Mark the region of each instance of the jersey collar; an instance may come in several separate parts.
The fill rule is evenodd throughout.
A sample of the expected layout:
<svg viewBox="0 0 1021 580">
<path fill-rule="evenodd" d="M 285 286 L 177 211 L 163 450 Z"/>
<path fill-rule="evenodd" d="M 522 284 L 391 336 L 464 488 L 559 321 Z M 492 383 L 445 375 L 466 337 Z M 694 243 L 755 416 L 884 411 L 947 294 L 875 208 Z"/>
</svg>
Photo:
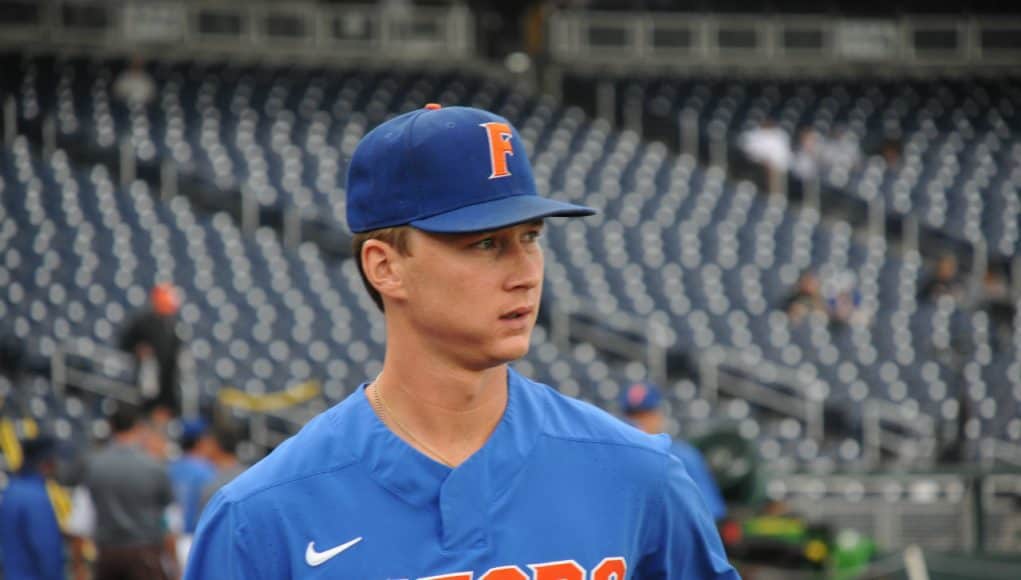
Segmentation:
<svg viewBox="0 0 1021 580">
<path fill-rule="evenodd" d="M 524 465 L 541 432 L 544 418 L 539 400 L 541 387 L 508 368 L 508 403 L 501 420 L 485 445 L 454 470 L 424 455 L 391 432 L 379 419 L 365 395 L 365 383 L 354 394 L 355 411 L 354 449 L 374 480 L 406 502 L 416 507 L 434 506 L 440 511 L 442 526 L 442 543 L 445 548 L 483 547 L 488 544 L 489 509 L 514 481 L 514 477 Z"/>
</svg>

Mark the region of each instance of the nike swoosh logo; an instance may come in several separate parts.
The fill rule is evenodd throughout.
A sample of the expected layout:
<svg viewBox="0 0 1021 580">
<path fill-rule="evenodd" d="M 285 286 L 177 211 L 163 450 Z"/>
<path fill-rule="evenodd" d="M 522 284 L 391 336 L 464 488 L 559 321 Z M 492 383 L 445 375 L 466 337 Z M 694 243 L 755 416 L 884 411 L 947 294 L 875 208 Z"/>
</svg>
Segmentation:
<svg viewBox="0 0 1021 580">
<path fill-rule="evenodd" d="M 323 564 L 361 541 L 363 537 L 358 537 L 350 541 L 321 552 L 316 551 L 314 547 L 314 542 L 309 542 L 306 550 L 305 557 L 306 563 L 310 566 L 315 567 Z"/>
</svg>

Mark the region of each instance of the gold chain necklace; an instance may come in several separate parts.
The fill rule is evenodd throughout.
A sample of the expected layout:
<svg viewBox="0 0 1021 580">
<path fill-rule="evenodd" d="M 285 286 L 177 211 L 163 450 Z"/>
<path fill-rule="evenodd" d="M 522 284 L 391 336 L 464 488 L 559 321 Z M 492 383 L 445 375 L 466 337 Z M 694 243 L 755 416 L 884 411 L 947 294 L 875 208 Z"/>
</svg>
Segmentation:
<svg viewBox="0 0 1021 580">
<path fill-rule="evenodd" d="M 393 411 L 388 406 L 382 396 L 380 387 L 377 382 L 374 386 L 374 398 L 378 409 L 391 418 L 394 423 L 414 442 L 443 464 L 451 468 L 455 467 L 454 463 L 450 461 L 443 455 L 417 437 L 401 422 Z"/>
</svg>

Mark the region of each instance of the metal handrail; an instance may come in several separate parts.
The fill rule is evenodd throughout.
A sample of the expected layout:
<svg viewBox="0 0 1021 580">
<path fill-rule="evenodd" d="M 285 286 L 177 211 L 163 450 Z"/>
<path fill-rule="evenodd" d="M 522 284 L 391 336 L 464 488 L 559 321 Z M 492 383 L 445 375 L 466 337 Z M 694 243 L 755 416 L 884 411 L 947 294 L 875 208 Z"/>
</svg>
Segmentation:
<svg viewBox="0 0 1021 580">
<path fill-rule="evenodd" d="M 1011 442 L 994 438 L 989 438 L 981 441 L 979 445 L 980 458 L 982 463 L 988 465 L 992 464 L 998 461 L 1010 464 L 1017 467 L 1021 467 L 1021 445 Z"/>
<path fill-rule="evenodd" d="M 920 443 L 919 457 L 931 457 L 935 451 L 936 428 L 935 421 L 929 416 L 918 411 L 908 412 L 904 407 L 885 401 L 872 398 L 863 402 L 863 449 L 867 463 L 878 466 L 883 448 L 896 454 L 900 452 L 905 444 Z M 883 424 L 894 424 L 899 428 L 914 434 L 914 437 L 906 437 L 889 428 L 885 428 Z"/>
<path fill-rule="evenodd" d="M 748 401 L 802 421 L 809 437 L 820 443 L 825 435 L 825 401 L 831 387 L 821 378 L 807 376 L 795 369 L 760 359 L 750 359 L 739 350 L 716 345 L 694 354 L 699 371 L 701 396 L 708 402 L 713 403 L 721 391 L 741 397 Z M 583 301 L 575 299 L 553 305 L 551 332 L 554 342 L 565 349 L 573 336 L 620 355 L 647 362 L 651 380 L 663 382 L 667 377 L 667 345 L 662 338 L 669 329 L 653 332 L 663 324 L 655 318 L 646 319 L 620 312 L 606 318 Z M 936 450 L 936 423 L 932 417 L 883 400 L 871 398 L 863 402 L 863 423 L 862 446 L 866 463 L 874 467 L 880 463 L 883 449 L 898 454 L 911 445 L 917 450 L 916 460 L 932 459 Z M 1021 465 L 1021 445 L 1015 450 L 1000 442 L 989 446 L 994 457 L 1010 462 L 1015 456 Z M 748 377 L 731 376 L 729 381 L 720 381 L 720 375 L 729 369 L 738 371 Z M 792 395 L 767 385 L 779 385 L 796 393 Z M 595 318 L 603 324 L 586 322 L 583 318 Z"/>
<path fill-rule="evenodd" d="M 67 386 L 71 385 L 97 395 L 109 397 L 121 402 L 139 406 L 142 402 L 142 392 L 137 384 L 109 376 L 109 374 L 77 368 L 69 364 L 69 356 L 79 357 L 101 366 L 111 363 L 134 374 L 137 361 L 128 353 L 96 342 L 88 338 L 80 337 L 65 340 L 56 347 L 51 357 L 51 380 L 56 396 L 63 398 L 66 394 Z M 178 375 L 182 396 L 182 411 L 185 416 L 197 416 L 199 411 L 198 388 L 193 355 L 185 344 L 179 353 L 178 364 Z"/>
</svg>

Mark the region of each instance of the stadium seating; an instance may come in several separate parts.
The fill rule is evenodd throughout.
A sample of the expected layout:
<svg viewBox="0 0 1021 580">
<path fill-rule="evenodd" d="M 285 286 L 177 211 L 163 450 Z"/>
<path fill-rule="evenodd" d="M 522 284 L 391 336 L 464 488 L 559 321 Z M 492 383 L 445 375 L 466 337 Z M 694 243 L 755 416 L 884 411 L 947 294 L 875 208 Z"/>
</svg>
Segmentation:
<svg viewBox="0 0 1021 580">
<path fill-rule="evenodd" d="M 812 128 L 824 136 L 848 134 L 869 153 L 879 153 L 886 140 L 900 152 L 900 160 L 892 167 L 878 154 L 855 166 L 834 166 L 822 175 L 823 186 L 864 201 L 881 196 L 891 217 L 918 216 L 921 224 L 965 243 L 983 237 L 993 257 L 1010 258 L 1021 249 L 1019 230 L 1019 191 L 1021 176 L 1016 169 L 1021 147 L 1017 137 L 1021 119 L 1016 112 L 1021 104 L 1016 77 L 978 77 L 942 80 L 880 79 L 739 79 L 715 77 L 639 77 L 615 80 L 619 118 L 626 118 L 625 109 L 638 107 L 643 113 L 642 125 L 645 136 L 678 145 L 678 118 L 686 110 L 697 113 L 701 153 L 707 157 L 710 136 L 720 132 L 732 146 L 740 134 L 772 118 L 794 138 L 802 128 Z M 578 97 L 594 94 L 595 77 L 580 75 L 568 79 Z"/>
<path fill-rule="evenodd" d="M 265 208 L 292 207 L 343 231 L 343 173 L 359 136 L 389 116 L 433 101 L 489 107 L 514 121 L 528 145 L 540 190 L 602 209 L 598 217 L 551 225 L 548 231 L 547 306 L 585 305 L 608 323 L 619 313 L 667 324 L 666 346 L 673 355 L 695 357 L 716 346 L 740 351 L 748 362 L 775 363 L 822 382 L 827 412 L 840 428 L 815 442 L 795 419 L 774 420 L 766 410 L 737 399 L 711 405 L 691 380 L 678 377 L 667 388 L 674 418 L 686 428 L 705 420 L 733 420 L 777 468 L 804 466 L 824 470 L 861 461 L 860 430 L 865 402 L 889 401 L 910 412 L 953 423 L 966 405 L 968 439 L 1021 439 L 1021 320 L 1006 344 L 993 340 L 989 317 L 947 297 L 933 303 L 916 298 L 924 271 L 920 253 L 894 251 L 886 238 L 862 236 L 845 223 L 728 178 L 725 173 L 549 99 L 526 96 L 491 81 L 442 71 L 393 72 L 337 71 L 193 63 L 157 63 L 149 67 L 158 87 L 154 104 L 132 110 L 112 100 L 110 86 L 124 62 L 34 57 L 25 61 L 18 90 L 20 120 L 30 128 L 52 111 L 58 120 L 58 143 L 68 151 L 43 162 L 24 139 L 3 157 L 3 277 L 11 280 L 1 305 L 18 338 L 33 338 L 44 355 L 60 340 L 82 335 L 110 345 L 118 322 L 143 303 L 149 285 L 168 278 L 183 287 L 192 348 L 205 394 L 227 383 L 255 394 L 312 377 L 322 378 L 328 401 L 338 400 L 380 367 L 383 339 L 382 321 L 364 292 L 352 261 L 330 262 L 310 243 L 291 251 L 265 227 L 247 238 L 227 216 L 197 214 L 184 198 L 159 203 L 143 180 L 119 188 L 102 164 L 77 165 L 75 154 L 113 155 L 119 138 L 128 134 L 140 163 L 174 158 L 182 174 L 217 195 L 251 192 Z M 900 169 L 888 170 L 875 161 L 829 172 L 827 183 L 857 196 L 884 195 L 891 213 L 919 213 L 931 225 L 968 240 L 977 227 L 993 251 L 1008 257 L 1018 252 L 1017 145 L 1017 94 L 1010 81 L 847 83 L 656 79 L 626 81 L 622 86 L 639 87 L 646 109 L 666 122 L 686 107 L 698 111 L 703 131 L 720 125 L 732 137 L 764 116 L 776 116 L 786 127 L 844 125 L 864 139 L 895 125 L 902 132 L 904 157 Z M 621 383 L 644 377 L 644 365 L 605 363 L 596 348 L 585 342 L 563 350 L 540 328 L 523 370 L 572 394 L 611 407 Z M 781 308 L 802 271 L 812 269 L 826 281 L 851 280 L 862 319 L 838 324 L 816 315 L 794 325 Z"/>
<path fill-rule="evenodd" d="M 222 386 L 234 385 L 253 395 L 273 391 L 310 379 L 322 381 L 326 403 L 336 403 L 382 367 L 383 319 L 364 291 L 354 262 L 326 263 L 313 244 L 305 244 L 296 252 L 282 248 L 275 233 L 261 228 L 252 240 L 243 236 L 227 214 L 195 215 L 184 197 L 165 205 L 154 199 L 144 182 L 137 181 L 127 188 L 117 188 L 103 164 L 80 170 L 59 150 L 48 164 L 32 154 L 25 138 L 19 138 L 11 152 L 0 155 L 0 219 L 3 244 L 1 275 L 6 290 L 0 305 L 4 331 L 42 357 L 51 356 L 61 341 L 86 339 L 111 348 L 116 344 L 119 326 L 135 311 L 144 307 L 149 289 L 156 281 L 171 280 L 182 290 L 184 305 L 181 312 L 203 397 L 211 400 Z M 532 374 L 558 380 L 577 396 L 607 404 L 624 376 L 595 360 L 595 350 L 582 348 L 576 353 L 560 353 L 539 329 L 531 362 L 523 363 Z M 25 388 L 13 388 L 5 381 L 3 391 L 16 402 L 4 407 L 42 421 L 80 417 L 79 427 L 90 428 L 89 416 L 78 395 L 58 401 L 45 380 L 31 379 Z M 54 431 L 69 439 L 77 432 L 61 426 Z"/>
</svg>

